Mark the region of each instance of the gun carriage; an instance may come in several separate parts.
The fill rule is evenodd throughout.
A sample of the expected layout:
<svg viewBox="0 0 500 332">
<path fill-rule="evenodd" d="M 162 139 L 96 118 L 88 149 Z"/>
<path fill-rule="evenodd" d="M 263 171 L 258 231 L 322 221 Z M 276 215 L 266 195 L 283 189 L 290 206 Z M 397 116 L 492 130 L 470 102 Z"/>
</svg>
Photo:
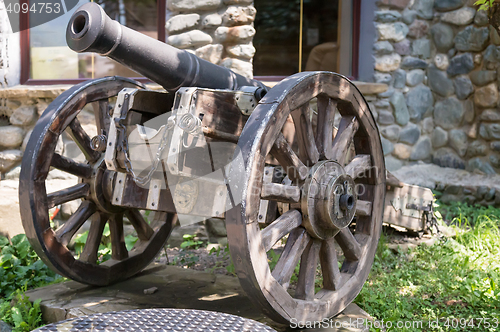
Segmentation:
<svg viewBox="0 0 500 332">
<path fill-rule="evenodd" d="M 225 218 L 230 251 L 240 282 L 250 298 L 270 317 L 279 322 L 320 320 L 341 312 L 361 290 L 372 265 L 381 230 L 386 182 L 385 165 L 377 126 L 363 95 L 346 77 L 330 72 L 304 72 L 290 76 L 270 89 L 260 82 L 246 78 L 127 28 L 110 19 L 98 5 L 89 3 L 74 12 L 67 29 L 67 44 L 76 52 L 96 52 L 114 59 L 161 85 L 166 91 L 153 91 L 130 79 L 113 77 L 91 80 L 72 87 L 50 104 L 35 126 L 24 155 L 20 180 L 20 201 L 22 218 L 27 237 L 43 261 L 63 276 L 91 285 L 105 285 L 130 277 L 146 267 L 163 247 L 178 219 L 201 220 L 210 217 Z M 51 227 L 49 213 L 51 208 L 75 199 L 81 201 L 78 208 L 65 224 L 56 230 Z M 72 187 L 48 193 L 45 181 L 52 168 L 78 176 L 79 182 Z M 66 132 L 72 137 L 85 157 L 85 161 L 72 159 L 57 152 L 58 138 Z M 97 135 L 90 137 L 77 117 L 85 105 L 93 105 Z M 82 253 L 76 256 L 67 248 L 69 243 L 85 222 L 91 225 Z M 112 259 L 98 262 L 98 249 L 106 223 L 109 227 L 112 246 Z M 124 239 L 124 216 L 133 225 L 139 239 L 128 251 Z M 267 253 L 280 241 L 286 242 L 275 267 L 270 267 Z M 146 219 L 140 210 L 154 211 L 154 218 Z M 294 273 L 298 279 L 293 290 L 290 286 Z"/>
</svg>

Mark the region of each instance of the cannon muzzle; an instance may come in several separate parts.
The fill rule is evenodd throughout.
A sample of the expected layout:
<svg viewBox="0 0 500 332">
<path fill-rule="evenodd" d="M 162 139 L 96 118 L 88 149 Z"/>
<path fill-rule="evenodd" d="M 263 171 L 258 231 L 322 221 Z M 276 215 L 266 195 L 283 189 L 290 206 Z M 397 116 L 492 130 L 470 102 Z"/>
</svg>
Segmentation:
<svg viewBox="0 0 500 332">
<path fill-rule="evenodd" d="M 198 87 L 220 89 L 230 89 L 235 90 L 242 86 L 256 86 L 268 90 L 261 82 L 237 74 L 226 68 L 221 67 L 199 58 L 189 52 L 181 50 L 126 27 L 111 19 L 100 6 L 94 3 L 87 3 L 78 9 L 71 18 L 66 31 L 66 39 L 69 47 L 76 52 L 95 52 L 115 60 L 161 85 L 168 91 L 175 91 L 181 87 Z"/>
</svg>

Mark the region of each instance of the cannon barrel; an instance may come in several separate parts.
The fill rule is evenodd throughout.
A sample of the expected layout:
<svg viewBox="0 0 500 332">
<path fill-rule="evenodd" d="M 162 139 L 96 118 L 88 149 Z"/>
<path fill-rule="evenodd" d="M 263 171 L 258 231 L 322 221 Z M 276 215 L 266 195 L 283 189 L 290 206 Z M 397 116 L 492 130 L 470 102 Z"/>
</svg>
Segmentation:
<svg viewBox="0 0 500 332">
<path fill-rule="evenodd" d="M 126 27 L 111 19 L 100 6 L 94 3 L 87 3 L 79 8 L 72 16 L 67 27 L 66 38 L 68 46 L 76 52 L 95 52 L 115 60 L 161 85 L 168 91 L 175 91 L 181 87 L 198 87 L 220 89 L 230 89 L 235 90 L 242 86 L 253 86 L 262 87 L 265 93 L 268 88 L 258 81 L 237 74 L 226 68 L 208 62 L 186 51 L 181 50 Z"/>
</svg>

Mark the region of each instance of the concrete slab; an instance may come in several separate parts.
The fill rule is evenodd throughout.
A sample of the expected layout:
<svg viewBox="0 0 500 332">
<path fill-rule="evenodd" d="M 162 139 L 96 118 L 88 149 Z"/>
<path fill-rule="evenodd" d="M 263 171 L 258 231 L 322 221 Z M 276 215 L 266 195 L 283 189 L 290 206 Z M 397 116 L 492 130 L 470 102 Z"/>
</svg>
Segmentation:
<svg viewBox="0 0 500 332">
<path fill-rule="evenodd" d="M 177 267 L 153 263 L 145 270 L 133 278 L 108 287 L 93 287 L 70 281 L 43 287 L 26 292 L 32 301 L 40 298 L 43 317 L 48 324 L 66 319 L 90 314 L 131 309 L 162 308 L 174 308 L 208 310 L 232 314 L 258 321 L 270 326 L 279 331 L 289 331 L 290 327 L 277 324 L 265 316 L 256 308 L 252 305 L 242 289 L 237 278 L 229 276 L 185 269 Z M 360 319 L 372 319 L 369 315 L 354 304 L 350 304 L 344 312 L 328 323 L 326 328 L 302 329 L 306 331 L 369 331 L 363 328 L 354 328 L 352 323 Z M 338 329 L 334 326 L 345 326 Z M 158 288 L 155 292 L 153 287 Z"/>
</svg>

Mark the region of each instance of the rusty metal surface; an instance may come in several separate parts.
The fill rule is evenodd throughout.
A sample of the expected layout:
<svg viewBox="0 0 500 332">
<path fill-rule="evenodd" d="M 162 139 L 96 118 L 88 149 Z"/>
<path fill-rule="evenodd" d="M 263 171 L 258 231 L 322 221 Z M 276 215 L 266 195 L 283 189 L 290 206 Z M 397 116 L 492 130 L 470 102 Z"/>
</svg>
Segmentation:
<svg viewBox="0 0 500 332">
<path fill-rule="evenodd" d="M 140 310 L 131 310 L 116 312 L 103 313 L 71 319 L 56 323 L 50 324 L 33 331 L 46 332 L 52 331 L 63 332 L 70 332 L 76 331 L 80 332 L 91 331 L 146 331 L 150 332 L 159 331 L 211 332 L 225 331 L 238 332 L 257 332 L 266 331 L 271 332 L 275 330 L 261 323 L 252 320 L 229 314 L 200 310 L 172 309 L 144 309 Z"/>
</svg>

